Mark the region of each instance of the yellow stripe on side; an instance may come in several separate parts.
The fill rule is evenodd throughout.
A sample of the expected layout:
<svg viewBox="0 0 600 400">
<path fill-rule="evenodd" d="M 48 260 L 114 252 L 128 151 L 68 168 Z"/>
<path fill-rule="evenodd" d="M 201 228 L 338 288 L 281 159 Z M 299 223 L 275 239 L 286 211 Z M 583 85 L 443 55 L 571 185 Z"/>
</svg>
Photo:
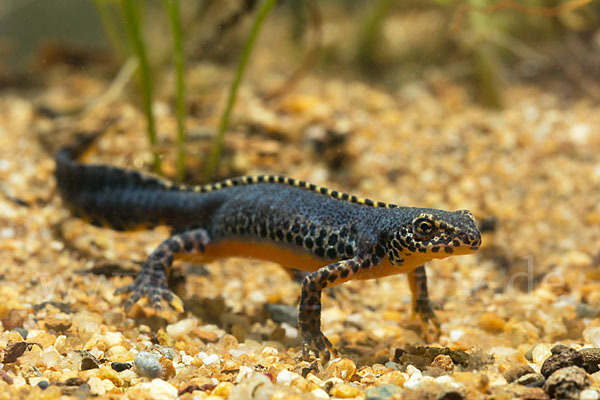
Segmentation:
<svg viewBox="0 0 600 400">
<path fill-rule="evenodd" d="M 268 183 L 281 184 L 298 187 L 342 201 L 378 208 L 397 208 L 397 205 L 371 200 L 366 198 L 360 197 L 309 183 L 301 180 L 277 175 L 253 175 L 251 176 L 243 176 L 235 178 L 225 179 L 224 181 L 206 185 L 189 187 L 182 185 L 177 186 L 179 190 L 192 190 L 195 192 L 209 192 L 239 185 L 245 185 L 261 183 Z M 169 189 L 176 185 L 165 180 L 164 184 L 165 188 Z"/>
</svg>

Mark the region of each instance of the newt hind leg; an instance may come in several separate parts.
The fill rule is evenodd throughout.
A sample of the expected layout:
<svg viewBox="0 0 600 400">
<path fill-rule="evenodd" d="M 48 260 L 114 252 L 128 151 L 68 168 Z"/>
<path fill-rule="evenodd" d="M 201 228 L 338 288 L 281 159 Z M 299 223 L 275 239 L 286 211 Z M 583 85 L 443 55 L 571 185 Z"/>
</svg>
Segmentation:
<svg viewBox="0 0 600 400">
<path fill-rule="evenodd" d="M 161 304 L 163 300 L 179 312 L 183 311 L 183 301 L 168 288 L 167 277 L 175 257 L 179 255 L 194 253 L 203 253 L 210 240 L 208 233 L 203 229 L 195 229 L 173 235 L 164 241 L 148 256 L 134 282 L 129 285 L 116 290 L 115 294 L 131 294 L 124 304 L 125 311 L 129 309 L 143 297 L 147 297 L 153 307 L 158 310 L 162 308 Z"/>
</svg>

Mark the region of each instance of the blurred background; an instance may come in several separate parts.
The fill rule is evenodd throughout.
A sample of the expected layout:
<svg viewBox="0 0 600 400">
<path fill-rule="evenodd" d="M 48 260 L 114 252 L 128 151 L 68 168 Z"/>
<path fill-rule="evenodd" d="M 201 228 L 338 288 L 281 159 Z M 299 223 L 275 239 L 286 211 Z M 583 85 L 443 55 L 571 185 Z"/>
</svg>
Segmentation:
<svg viewBox="0 0 600 400">
<path fill-rule="evenodd" d="M 277 49 L 271 55 L 289 75 L 300 68 L 299 76 L 308 72 L 351 76 L 373 81 L 390 90 L 411 81 L 431 78 L 439 75 L 468 83 L 475 100 L 489 107 L 502 107 L 503 100 L 500 87 L 509 83 L 524 81 L 552 87 L 566 97 L 581 93 L 600 100 L 598 79 L 600 72 L 600 3 L 589 0 L 530 0 L 526 1 L 446 0 L 370 0 L 316 1 L 287 0 L 278 2 L 263 29 L 271 33 L 262 36 L 262 40 Z M 82 68 L 99 67 L 117 70 L 132 51 L 127 34 L 127 18 L 119 0 L 3 0 L 0 5 L 0 74 L 5 85 L 35 78 L 35 71 L 58 63 Z M 184 1 L 180 3 L 180 21 L 185 59 L 190 62 L 211 60 L 220 64 L 232 64 L 237 60 L 260 1 L 252 0 Z M 171 29 L 164 1 L 132 1 L 137 10 L 146 51 L 154 70 L 171 66 Z"/>
</svg>

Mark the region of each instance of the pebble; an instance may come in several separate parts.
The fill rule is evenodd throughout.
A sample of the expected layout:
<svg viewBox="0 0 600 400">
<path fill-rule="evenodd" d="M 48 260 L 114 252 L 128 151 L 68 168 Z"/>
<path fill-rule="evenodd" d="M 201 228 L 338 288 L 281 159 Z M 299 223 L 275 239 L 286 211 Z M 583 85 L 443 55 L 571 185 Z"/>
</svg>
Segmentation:
<svg viewBox="0 0 600 400">
<path fill-rule="evenodd" d="M 29 381 L 29 382 L 33 387 L 33 385 L 37 385 L 39 387 L 44 390 L 50 386 L 50 384 L 46 378 L 40 377 L 38 378 L 31 378 Z"/>
<path fill-rule="evenodd" d="M 451 357 L 447 355 L 442 354 L 438 354 L 434 359 L 431 364 L 432 367 L 436 367 L 448 373 L 452 373 L 454 370 L 454 364 Z"/>
<path fill-rule="evenodd" d="M 16 327 L 18 328 L 14 328 L 15 331 L 19 333 L 24 340 L 26 340 L 28 335 L 28 331 L 26 329 L 20 328 Z"/>
<path fill-rule="evenodd" d="M 384 374 L 379 378 L 379 382 L 382 384 L 391 384 L 402 387 L 405 383 L 407 379 L 407 378 L 406 374 L 399 371 L 392 371 Z"/>
<path fill-rule="evenodd" d="M 551 397 L 565 400 L 578 399 L 581 390 L 591 384 L 591 380 L 588 376 L 584 369 L 576 366 L 570 366 L 556 371 L 547 379 L 543 387 L 545 392 Z"/>
<path fill-rule="evenodd" d="M 94 357 L 90 356 L 84 356 L 81 361 L 80 370 L 82 371 L 99 368 L 99 364 L 98 360 Z"/>
<path fill-rule="evenodd" d="M 123 335 L 121 332 L 107 332 L 102 335 L 102 339 L 106 347 L 107 348 L 111 348 L 122 344 L 124 340 Z"/>
<path fill-rule="evenodd" d="M 61 335 L 56 338 L 56 339 L 53 346 L 57 351 L 63 353 L 65 352 L 65 348 L 67 344 L 67 338 L 65 335 Z"/>
<path fill-rule="evenodd" d="M 582 400 L 598 400 L 600 397 L 600 395 L 598 391 L 594 389 L 585 389 L 580 392 L 579 399 Z"/>
<path fill-rule="evenodd" d="M 229 397 L 233 387 L 233 384 L 229 382 L 221 382 L 212 390 L 211 395 L 218 396 L 226 398 Z"/>
<path fill-rule="evenodd" d="M 594 373 L 599 371 L 600 369 L 598 366 L 600 363 L 600 348 L 584 348 L 579 351 L 583 358 L 583 366 L 589 374 Z"/>
<path fill-rule="evenodd" d="M 219 336 L 216 332 L 208 330 L 194 329 L 193 334 L 202 340 L 206 342 L 213 343 L 218 341 L 219 340 Z"/>
<path fill-rule="evenodd" d="M 330 397 L 324 390 L 320 388 L 317 388 L 313 390 L 312 389 L 311 394 L 315 397 L 321 399 L 329 399 Z"/>
<path fill-rule="evenodd" d="M 552 355 L 550 345 L 543 343 L 545 344 L 539 344 L 537 345 L 533 348 L 531 353 L 532 357 L 532 361 L 536 364 L 541 366 L 544 361 L 549 357 Z"/>
<path fill-rule="evenodd" d="M 188 318 L 167 326 L 166 330 L 169 335 L 176 338 L 182 335 L 190 333 L 197 325 L 195 319 Z"/>
<path fill-rule="evenodd" d="M 575 350 L 567 346 L 559 344 L 551 348 L 552 355 L 547 358 L 543 363 L 540 372 L 546 379 L 555 371 L 565 367 L 574 366 L 583 367 L 584 361 L 582 354 Z"/>
<path fill-rule="evenodd" d="M 8 344 L 3 350 L 3 356 L 2 363 L 13 363 L 20 357 L 21 357 L 27 348 L 27 342 L 14 342 Z"/>
<path fill-rule="evenodd" d="M 540 374 L 536 373 L 529 373 L 519 377 L 519 378 L 515 380 L 515 383 L 525 386 L 534 387 L 542 387 L 545 382 L 544 376 Z"/>
<path fill-rule="evenodd" d="M 230 355 L 237 359 L 244 355 L 248 354 L 248 352 L 244 350 L 238 349 L 231 349 L 228 351 Z"/>
<path fill-rule="evenodd" d="M 104 354 L 104 357 L 112 361 L 117 362 L 128 362 L 133 360 L 134 354 L 132 353 L 124 347 L 120 345 L 116 345 L 107 350 Z"/>
<path fill-rule="evenodd" d="M 44 326 L 48 329 L 56 332 L 63 333 L 69 329 L 72 325 L 71 319 L 54 317 L 50 317 L 44 320 Z"/>
<path fill-rule="evenodd" d="M 222 397 L 232 400 L 245 400 L 250 398 L 248 394 L 252 393 L 252 399 L 266 398 L 264 399 L 271 397 L 259 397 L 265 395 L 272 386 L 271 380 L 267 376 L 257 373 L 244 380 L 237 385 L 233 386 L 230 382 L 227 389 L 230 392 L 226 394 L 217 394 Z M 219 384 L 211 394 L 216 394 L 219 392 L 217 390 L 221 384 Z"/>
<path fill-rule="evenodd" d="M 15 330 L 23 328 L 23 324 L 27 318 L 28 314 L 27 310 L 23 309 L 11 309 L 5 317 L 1 320 L 4 329 L 9 330 Z M 23 337 L 24 339 L 27 337 Z"/>
<path fill-rule="evenodd" d="M 360 389 L 356 387 L 345 383 L 337 384 L 333 386 L 330 392 L 331 395 L 338 398 L 353 398 L 359 396 L 361 393 Z"/>
<path fill-rule="evenodd" d="M 396 362 L 392 361 L 389 361 L 384 364 L 385 367 L 395 370 L 400 370 L 400 368 L 398 364 Z"/>
<path fill-rule="evenodd" d="M 407 374 L 409 375 L 409 379 L 405 382 L 405 387 L 411 388 L 415 388 L 420 385 L 421 382 L 423 378 L 421 371 L 419 370 L 415 367 L 411 365 L 410 364 L 407 368 Z"/>
<path fill-rule="evenodd" d="M 162 369 L 163 372 L 161 377 L 166 380 L 170 379 L 176 375 L 176 371 L 172 360 L 164 356 L 159 359 Z"/>
<path fill-rule="evenodd" d="M 130 363 L 124 363 L 116 361 L 114 361 L 110 363 L 110 367 L 116 371 L 118 372 L 122 372 L 132 367 L 132 364 Z"/>
<path fill-rule="evenodd" d="M 326 373 L 328 376 L 332 376 L 340 378 L 347 381 L 352 378 L 356 371 L 356 365 L 352 360 L 343 358 L 336 361 L 332 361 L 327 369 Z"/>
<path fill-rule="evenodd" d="M 511 383 L 521 377 L 521 376 L 535 372 L 532 367 L 527 364 L 517 364 L 512 366 L 502 374 L 508 383 Z"/>
<path fill-rule="evenodd" d="M 129 389 L 126 394 L 127 399 L 136 400 L 174 400 L 177 398 L 178 394 L 177 388 L 162 379 L 154 379 L 150 382 L 143 382 Z"/>
<path fill-rule="evenodd" d="M 499 333 L 505 330 L 506 321 L 503 318 L 496 314 L 492 312 L 484 312 L 479 318 L 479 326 L 483 329 L 489 332 L 494 333 Z"/>
<path fill-rule="evenodd" d="M 365 393 L 367 400 L 386 400 L 394 395 L 402 392 L 402 388 L 399 386 L 391 384 L 385 384 L 374 387 L 368 388 Z"/>
<path fill-rule="evenodd" d="M 576 312 L 577 318 L 581 319 L 586 318 L 596 318 L 600 315 L 600 311 L 598 307 L 594 306 L 584 303 L 578 303 L 575 310 Z"/>
<path fill-rule="evenodd" d="M 102 396 L 106 394 L 106 390 L 104 385 L 101 379 L 95 376 L 92 376 L 87 382 L 91 394 L 95 396 Z"/>
<path fill-rule="evenodd" d="M 128 376 L 125 374 L 119 374 L 107 365 L 102 365 L 96 375 L 98 378 L 112 382 L 115 386 L 122 387 L 124 384 L 124 380 L 121 376 Z M 133 371 L 125 371 L 129 372 L 133 375 Z"/>
<path fill-rule="evenodd" d="M 238 383 L 250 376 L 254 373 L 254 369 L 249 367 L 245 365 L 241 365 L 240 364 L 238 373 L 236 377 L 235 382 Z"/>
<path fill-rule="evenodd" d="M 599 348 L 600 346 L 600 327 L 596 326 L 590 326 L 592 327 L 587 327 L 583 332 L 583 337 L 585 341 L 589 343 L 594 347 Z"/>
<path fill-rule="evenodd" d="M 545 393 L 543 389 L 536 387 L 529 387 L 516 384 L 512 383 L 504 386 L 500 386 L 489 388 L 493 399 L 511 399 L 534 400 L 550 400 L 549 396 Z"/>
<path fill-rule="evenodd" d="M 294 380 L 301 377 L 299 374 L 290 371 L 286 369 L 284 369 L 277 374 L 276 383 L 278 384 L 289 385 Z"/>
<path fill-rule="evenodd" d="M 219 356 L 216 354 L 212 354 L 202 358 L 202 360 L 203 364 L 207 366 L 218 363 L 220 360 Z"/>
<path fill-rule="evenodd" d="M 160 361 L 158 356 L 152 353 L 148 352 L 140 352 L 135 356 L 134 360 L 134 364 L 139 375 L 151 378 L 156 378 L 162 375 L 163 371 Z"/>
</svg>

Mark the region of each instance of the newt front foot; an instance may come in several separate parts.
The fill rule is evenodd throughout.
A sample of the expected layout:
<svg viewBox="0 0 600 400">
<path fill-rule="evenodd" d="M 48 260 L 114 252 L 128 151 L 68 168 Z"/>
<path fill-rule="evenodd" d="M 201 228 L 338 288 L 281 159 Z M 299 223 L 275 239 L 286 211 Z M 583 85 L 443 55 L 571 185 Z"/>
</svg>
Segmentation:
<svg viewBox="0 0 600 400">
<path fill-rule="evenodd" d="M 438 338 L 441 333 L 441 323 L 434 311 L 430 301 L 428 299 L 425 301 L 417 301 L 413 310 L 413 317 L 418 318 L 426 341 L 430 342 Z"/>
<path fill-rule="evenodd" d="M 332 358 L 337 358 L 338 354 L 334 347 L 326 336 L 320 331 L 313 332 L 307 331 L 308 332 L 301 331 L 302 339 L 302 356 L 303 360 L 308 361 L 310 358 L 310 352 L 311 348 L 315 351 L 315 355 L 319 357 L 323 363 L 327 363 Z"/>
<path fill-rule="evenodd" d="M 183 311 L 183 301 L 169 289 L 166 282 L 166 276 L 161 278 L 141 273 L 132 284 L 115 290 L 115 294 L 130 294 L 129 298 L 125 301 L 124 306 L 125 311 L 127 311 L 144 296 L 149 300 L 151 306 L 156 310 L 161 310 L 163 300 L 179 313 Z"/>
</svg>

